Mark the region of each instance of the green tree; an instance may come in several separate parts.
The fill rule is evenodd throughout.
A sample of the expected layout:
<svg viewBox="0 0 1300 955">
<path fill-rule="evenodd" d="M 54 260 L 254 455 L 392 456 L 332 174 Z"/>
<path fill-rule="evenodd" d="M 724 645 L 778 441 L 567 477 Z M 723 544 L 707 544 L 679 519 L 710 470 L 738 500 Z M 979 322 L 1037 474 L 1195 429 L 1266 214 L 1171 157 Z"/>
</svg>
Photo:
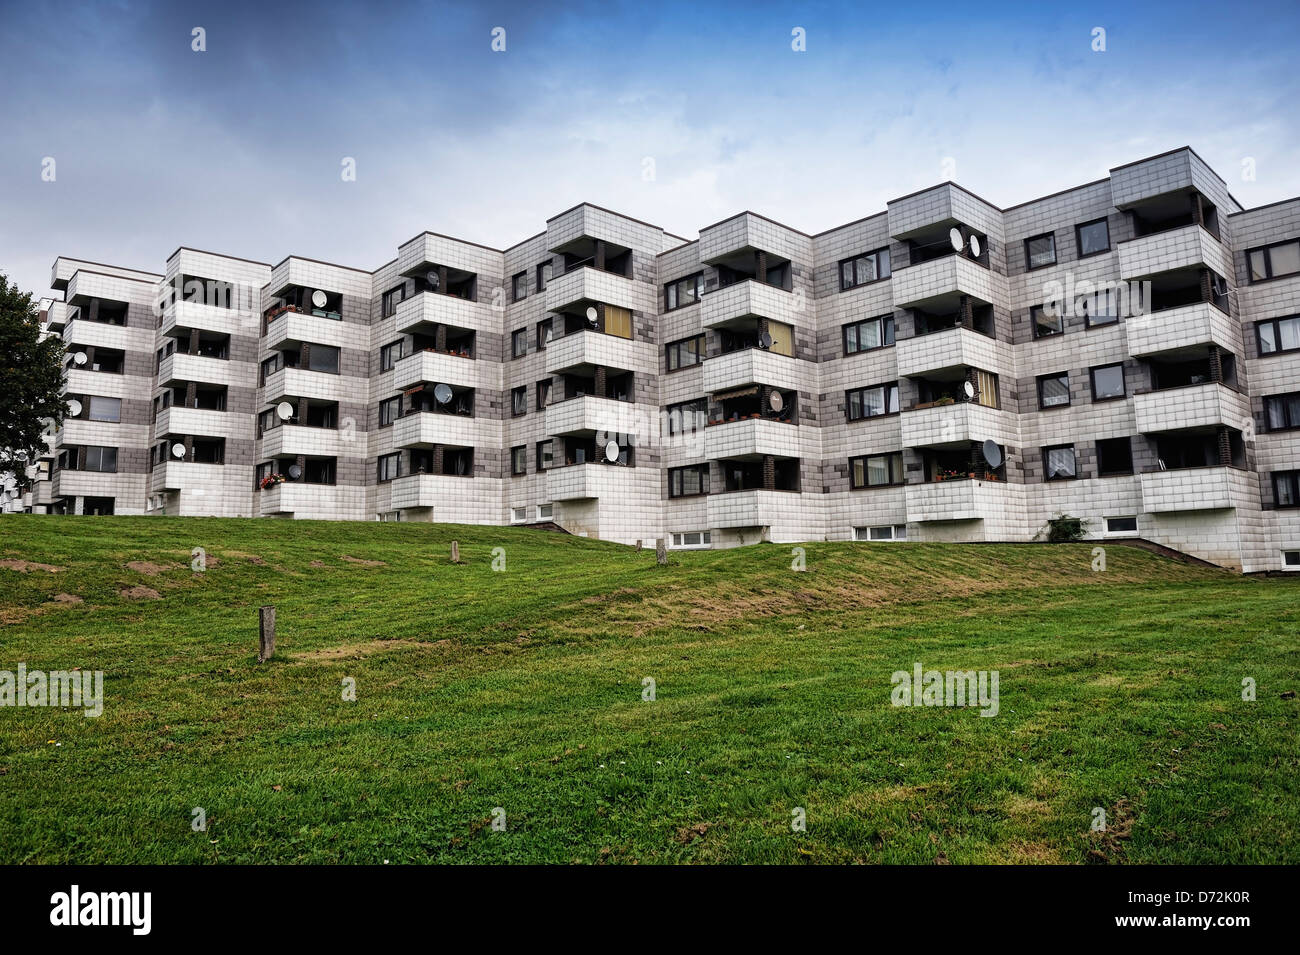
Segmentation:
<svg viewBox="0 0 1300 955">
<path fill-rule="evenodd" d="M 28 464 L 45 451 L 45 434 L 51 423 L 61 425 L 67 406 L 61 394 L 63 343 L 56 335 L 42 339 L 39 318 L 30 293 L 23 293 L 0 272 L 0 473 L 13 472 L 20 485 L 26 485 L 25 470 Z"/>
</svg>

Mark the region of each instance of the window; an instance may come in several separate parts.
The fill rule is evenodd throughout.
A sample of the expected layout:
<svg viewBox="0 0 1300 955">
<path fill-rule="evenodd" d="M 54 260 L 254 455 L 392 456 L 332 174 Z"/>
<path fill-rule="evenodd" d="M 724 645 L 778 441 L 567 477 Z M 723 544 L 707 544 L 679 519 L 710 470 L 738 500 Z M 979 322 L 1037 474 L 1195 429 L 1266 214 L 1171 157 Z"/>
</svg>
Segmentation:
<svg viewBox="0 0 1300 955">
<path fill-rule="evenodd" d="M 536 456 L 536 469 L 539 471 L 544 471 L 553 467 L 553 440 L 546 440 L 537 443 L 535 448 Z"/>
<path fill-rule="evenodd" d="M 901 452 L 852 457 L 849 461 L 850 469 L 851 487 L 855 489 L 902 484 L 904 480 L 903 467 L 903 456 Z"/>
<path fill-rule="evenodd" d="M 544 350 L 552 340 L 553 336 L 553 319 L 547 318 L 538 323 L 536 329 L 536 344 L 537 350 Z"/>
<path fill-rule="evenodd" d="M 707 420 L 707 398 L 698 398 L 690 401 L 669 405 L 666 410 L 667 431 L 668 435 L 674 435 L 699 431 L 705 427 Z"/>
<path fill-rule="evenodd" d="M 340 366 L 340 351 L 339 347 L 312 344 L 308 350 L 308 357 L 307 368 L 312 371 L 335 374 L 339 374 Z"/>
<path fill-rule="evenodd" d="M 999 389 L 999 380 L 996 374 L 973 368 L 973 379 L 977 390 L 975 400 L 977 404 L 992 408 L 1000 408 Z"/>
<path fill-rule="evenodd" d="M 527 272 L 523 271 L 512 276 L 512 301 L 517 302 L 525 298 L 527 294 Z"/>
<path fill-rule="evenodd" d="M 1024 240 L 1027 269 L 1031 270 L 1056 264 L 1056 255 L 1054 233 L 1047 233 Z"/>
<path fill-rule="evenodd" d="M 1131 441 L 1129 437 L 1098 440 L 1096 445 L 1099 476 L 1133 475 L 1133 463 Z"/>
<path fill-rule="evenodd" d="M 536 406 L 538 410 L 544 409 L 551 403 L 552 385 L 551 379 L 545 379 L 536 383 Z"/>
<path fill-rule="evenodd" d="M 1066 406 L 1070 405 L 1069 372 L 1042 376 L 1037 379 L 1038 385 L 1038 397 L 1040 409 Z"/>
<path fill-rule="evenodd" d="M 1108 535 L 1133 534 L 1137 532 L 1137 518 L 1134 516 L 1125 516 L 1123 517 L 1109 517 L 1105 518 L 1105 530 Z"/>
<path fill-rule="evenodd" d="M 897 413 L 899 409 L 898 383 L 894 382 L 875 386 L 846 391 L 846 416 L 849 421 Z"/>
<path fill-rule="evenodd" d="M 390 481 L 400 476 L 400 466 L 401 456 L 400 452 L 378 457 L 378 481 L 382 483 Z"/>
<path fill-rule="evenodd" d="M 671 343 L 665 346 L 666 364 L 667 372 L 698 364 L 704 360 L 705 356 L 706 342 L 705 335 L 701 334 L 696 336 Z"/>
<path fill-rule="evenodd" d="M 1108 224 L 1105 217 L 1076 226 L 1076 237 L 1078 252 L 1078 257 L 1082 258 L 1109 251 L 1110 246 Z"/>
<path fill-rule="evenodd" d="M 702 297 L 704 288 L 703 283 L 703 273 L 700 272 L 666 284 L 665 289 L 665 310 L 670 310 L 694 304 Z"/>
<path fill-rule="evenodd" d="M 671 534 L 672 547 L 677 548 L 687 548 L 708 547 L 711 543 L 711 531 L 696 531 L 694 532 L 675 532 Z"/>
<path fill-rule="evenodd" d="M 1274 319 L 1259 322 L 1256 327 L 1260 354 L 1270 354 L 1300 350 L 1300 316 L 1292 316 L 1284 318 Z"/>
<path fill-rule="evenodd" d="M 517 476 L 526 474 L 527 467 L 526 462 L 526 446 L 517 446 L 511 448 L 510 455 L 512 476 Z"/>
<path fill-rule="evenodd" d="M 544 291 L 547 285 L 552 278 L 553 264 L 552 260 L 547 260 L 536 267 L 536 287 L 538 292 Z"/>
<path fill-rule="evenodd" d="M 553 503 L 536 505 L 536 518 L 539 520 L 551 520 L 553 516 Z"/>
<path fill-rule="evenodd" d="M 1280 508 L 1300 507 L 1300 471 L 1283 471 L 1273 473 L 1273 481 L 1276 506 Z"/>
<path fill-rule="evenodd" d="M 1091 376 L 1093 401 L 1100 401 L 1122 398 L 1126 395 L 1123 367 L 1122 363 L 1091 368 Z"/>
<path fill-rule="evenodd" d="M 511 394 L 511 402 L 512 416 L 518 417 L 526 414 L 527 408 L 527 391 L 526 386 L 520 386 L 512 389 Z"/>
<path fill-rule="evenodd" d="M 527 515 L 528 511 L 527 507 L 512 507 L 511 512 L 511 522 L 516 524 L 527 522 Z"/>
<path fill-rule="evenodd" d="M 700 464 L 669 469 L 668 473 L 669 489 L 669 497 L 674 498 L 703 495 L 708 493 L 709 483 L 709 464 Z"/>
<path fill-rule="evenodd" d="M 405 340 L 400 340 L 381 347 L 380 354 L 380 372 L 391 370 L 395 367 L 396 362 L 404 356 L 404 350 Z"/>
<path fill-rule="evenodd" d="M 405 300 L 406 287 L 404 283 L 382 294 L 382 317 L 387 318 L 395 315 L 399 303 Z"/>
<path fill-rule="evenodd" d="M 1086 327 L 1090 328 L 1115 324 L 1119 321 L 1119 292 L 1112 290 L 1098 292 L 1090 296 L 1082 296 L 1077 303 L 1078 309 L 1084 313 Z"/>
<path fill-rule="evenodd" d="M 843 326 L 843 336 L 844 354 L 848 355 L 894 344 L 894 319 L 892 314 Z"/>
<path fill-rule="evenodd" d="M 793 329 L 790 325 L 769 319 L 767 328 L 771 341 L 768 350 L 775 354 L 794 356 L 794 348 Z"/>
<path fill-rule="evenodd" d="M 628 309 L 606 304 L 604 308 L 604 330 L 605 334 L 631 340 L 632 336 L 632 312 Z"/>
<path fill-rule="evenodd" d="M 516 359 L 527 354 L 526 330 L 520 329 L 512 332 L 511 339 L 511 351 L 512 359 Z"/>
<path fill-rule="evenodd" d="M 89 446 L 85 447 L 85 463 L 84 470 L 111 473 L 117 471 L 117 457 L 118 449 L 114 447 Z"/>
<path fill-rule="evenodd" d="M 121 422 L 121 399 L 115 398 L 91 396 L 87 401 L 88 407 L 87 416 L 89 420 L 103 422 Z"/>
<path fill-rule="evenodd" d="M 1283 558 L 1284 566 L 1291 567 L 1300 567 L 1300 550 L 1283 551 Z"/>
<path fill-rule="evenodd" d="M 1265 396 L 1264 401 L 1265 422 L 1268 431 L 1280 431 L 1300 428 L 1300 391 L 1288 394 L 1273 396 Z"/>
<path fill-rule="evenodd" d="M 383 400 L 379 403 L 379 427 L 391 426 L 400 415 L 401 403 L 401 396 Z"/>
<path fill-rule="evenodd" d="M 1251 283 L 1293 274 L 1300 272 L 1300 238 L 1248 251 L 1247 257 Z"/>
<path fill-rule="evenodd" d="M 1045 479 L 1049 481 L 1076 478 L 1077 474 L 1074 445 L 1061 445 L 1043 448 L 1043 454 Z"/>
<path fill-rule="evenodd" d="M 907 541 L 907 531 L 905 523 L 897 525 L 890 525 L 863 527 L 854 527 L 854 541 Z"/>
<path fill-rule="evenodd" d="M 1055 305 L 1035 305 L 1030 308 L 1030 317 L 1035 339 L 1044 338 L 1064 333 L 1064 319 L 1060 309 Z"/>
<path fill-rule="evenodd" d="M 885 248 L 860 256 L 844 260 L 839 263 L 839 268 L 841 291 L 888 278 L 891 274 L 889 248 Z"/>
</svg>

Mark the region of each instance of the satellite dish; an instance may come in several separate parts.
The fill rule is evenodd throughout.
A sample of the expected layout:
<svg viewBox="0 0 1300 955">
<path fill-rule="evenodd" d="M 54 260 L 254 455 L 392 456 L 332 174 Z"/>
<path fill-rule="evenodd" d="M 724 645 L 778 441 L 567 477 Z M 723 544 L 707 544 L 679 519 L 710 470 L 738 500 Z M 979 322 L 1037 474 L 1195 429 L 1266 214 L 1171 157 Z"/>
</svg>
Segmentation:
<svg viewBox="0 0 1300 955">
<path fill-rule="evenodd" d="M 980 242 L 977 236 L 971 235 L 969 239 L 969 248 L 971 256 L 978 259 L 980 256 L 982 251 Z"/>
<path fill-rule="evenodd" d="M 765 332 L 759 336 L 758 343 L 758 347 L 761 349 L 770 349 L 773 343 L 772 337 L 769 333 Z"/>
<path fill-rule="evenodd" d="M 295 464 L 288 469 L 288 475 L 291 479 L 296 481 L 302 478 L 303 470 L 299 465 Z"/>
<path fill-rule="evenodd" d="M 440 404 L 447 404 L 453 396 L 452 388 L 444 383 L 439 383 L 434 386 L 433 392 L 435 400 Z"/>
<path fill-rule="evenodd" d="M 171 453 L 173 457 L 179 459 L 185 457 L 186 450 L 183 443 L 174 443 L 171 447 Z"/>
<path fill-rule="evenodd" d="M 605 446 L 604 452 L 606 458 L 610 463 L 614 463 L 618 461 L 621 451 L 618 443 L 614 441 L 610 441 Z"/>
<path fill-rule="evenodd" d="M 73 357 L 74 362 L 79 366 L 84 366 L 88 361 L 88 355 L 84 352 L 76 352 Z"/>
<path fill-rule="evenodd" d="M 68 413 L 70 417 L 77 418 L 82 414 L 83 408 L 81 402 L 75 399 L 73 399 L 68 402 Z"/>
<path fill-rule="evenodd" d="M 425 279 L 428 285 L 431 290 L 436 292 L 440 290 L 440 278 L 439 273 L 435 270 L 431 270 L 426 273 Z"/>
<path fill-rule="evenodd" d="M 323 291 L 318 289 L 312 292 L 311 299 L 313 305 L 319 309 L 323 309 L 326 305 L 328 301 L 328 295 Z"/>
<path fill-rule="evenodd" d="M 286 401 L 278 404 L 275 410 L 276 416 L 280 419 L 286 421 L 293 417 L 294 411 L 293 405 Z"/>
<path fill-rule="evenodd" d="M 976 397 L 977 391 L 974 384 L 971 381 L 967 380 L 963 382 L 963 392 L 967 400 L 972 400 Z"/>
<path fill-rule="evenodd" d="M 779 392 L 774 391 L 769 394 L 769 406 L 773 412 L 781 412 L 784 408 L 784 400 L 782 396 Z"/>
<path fill-rule="evenodd" d="M 985 441 L 982 447 L 982 452 L 985 460 L 991 468 L 996 469 L 1001 466 L 1003 459 L 1003 455 L 1001 449 L 996 442 L 990 439 Z"/>
<path fill-rule="evenodd" d="M 595 307 L 588 307 L 586 310 L 586 317 L 589 323 L 593 328 L 597 327 L 599 314 Z"/>
<path fill-rule="evenodd" d="M 24 450 L 19 450 L 14 452 L 14 456 L 17 460 L 22 461 L 27 460 L 28 456 L 28 452 Z"/>
<path fill-rule="evenodd" d="M 959 252 L 963 251 L 965 247 L 965 242 L 959 229 L 953 226 L 949 233 L 950 242 L 954 251 Z"/>
</svg>

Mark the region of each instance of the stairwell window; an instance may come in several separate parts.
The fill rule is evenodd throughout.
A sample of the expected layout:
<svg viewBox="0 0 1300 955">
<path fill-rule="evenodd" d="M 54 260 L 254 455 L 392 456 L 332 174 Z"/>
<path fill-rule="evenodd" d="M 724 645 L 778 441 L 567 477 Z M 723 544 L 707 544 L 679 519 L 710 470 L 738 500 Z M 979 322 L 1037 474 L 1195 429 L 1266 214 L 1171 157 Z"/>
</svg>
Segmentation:
<svg viewBox="0 0 1300 955">
<path fill-rule="evenodd" d="M 524 356 L 527 352 L 527 334 L 525 329 L 520 329 L 513 332 L 511 336 L 511 351 L 512 359 L 516 359 Z"/>
<path fill-rule="evenodd" d="M 1025 239 L 1025 254 L 1028 271 L 1049 266 L 1057 263 L 1054 233 L 1046 233 Z"/>
<path fill-rule="evenodd" d="M 511 448 L 510 454 L 511 466 L 511 476 L 517 476 L 525 475 L 527 470 L 527 446 L 517 446 Z"/>
<path fill-rule="evenodd" d="M 1077 477 L 1077 469 L 1074 445 L 1060 445 L 1044 448 L 1043 452 L 1045 480 L 1049 481 L 1073 479 Z"/>
<path fill-rule="evenodd" d="M 553 448 L 553 443 L 552 439 L 536 443 L 536 468 L 539 472 L 551 469 L 554 465 Z"/>
<path fill-rule="evenodd" d="M 512 389 L 511 394 L 511 400 L 512 416 L 517 417 L 525 415 L 527 411 L 527 390 L 526 386 L 520 386 Z"/>
<path fill-rule="evenodd" d="M 395 315 L 399 303 L 405 300 L 406 294 L 406 285 L 404 283 L 382 294 L 382 317 L 387 318 Z"/>
<path fill-rule="evenodd" d="M 887 247 L 872 252 L 840 261 L 839 270 L 841 291 L 845 291 L 856 287 L 889 278 L 891 274 L 890 253 Z"/>
<path fill-rule="evenodd" d="M 380 354 L 380 372 L 392 370 L 395 366 L 396 362 L 404 356 L 404 349 L 405 341 L 403 339 L 381 347 Z"/>
<path fill-rule="evenodd" d="M 377 478 L 380 483 L 386 483 L 400 476 L 401 470 L 400 466 L 401 460 L 401 454 L 399 452 L 378 457 L 378 473 Z"/>
<path fill-rule="evenodd" d="M 401 400 L 400 396 L 382 400 L 379 405 L 379 424 L 380 428 L 392 425 L 400 415 Z"/>
</svg>

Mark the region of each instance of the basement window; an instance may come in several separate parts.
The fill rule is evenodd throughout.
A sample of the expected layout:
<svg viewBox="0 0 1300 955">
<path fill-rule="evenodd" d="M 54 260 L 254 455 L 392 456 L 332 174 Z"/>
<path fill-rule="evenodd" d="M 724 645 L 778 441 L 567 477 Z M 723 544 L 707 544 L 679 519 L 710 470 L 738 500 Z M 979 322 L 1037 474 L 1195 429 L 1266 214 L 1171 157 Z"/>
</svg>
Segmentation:
<svg viewBox="0 0 1300 955">
<path fill-rule="evenodd" d="M 696 531 L 692 532 L 675 532 L 671 534 L 672 548 L 677 549 L 705 548 L 711 546 L 711 531 Z"/>
<path fill-rule="evenodd" d="M 890 525 L 859 527 L 854 527 L 854 541 L 907 541 L 907 528 L 905 523 L 897 525 Z"/>
<path fill-rule="evenodd" d="M 536 515 L 538 520 L 544 520 L 548 521 L 552 519 L 553 515 L 553 503 L 537 504 Z"/>
<path fill-rule="evenodd" d="M 1287 551 L 1283 551 L 1283 563 L 1285 567 L 1300 570 L 1300 550 L 1291 550 Z"/>
<path fill-rule="evenodd" d="M 1137 533 L 1137 518 L 1134 516 L 1123 516 L 1121 517 L 1109 517 L 1105 518 L 1106 535 L 1127 535 Z"/>
<path fill-rule="evenodd" d="M 527 507 L 513 507 L 511 510 L 511 523 L 516 524 L 526 523 L 527 519 Z"/>
</svg>

